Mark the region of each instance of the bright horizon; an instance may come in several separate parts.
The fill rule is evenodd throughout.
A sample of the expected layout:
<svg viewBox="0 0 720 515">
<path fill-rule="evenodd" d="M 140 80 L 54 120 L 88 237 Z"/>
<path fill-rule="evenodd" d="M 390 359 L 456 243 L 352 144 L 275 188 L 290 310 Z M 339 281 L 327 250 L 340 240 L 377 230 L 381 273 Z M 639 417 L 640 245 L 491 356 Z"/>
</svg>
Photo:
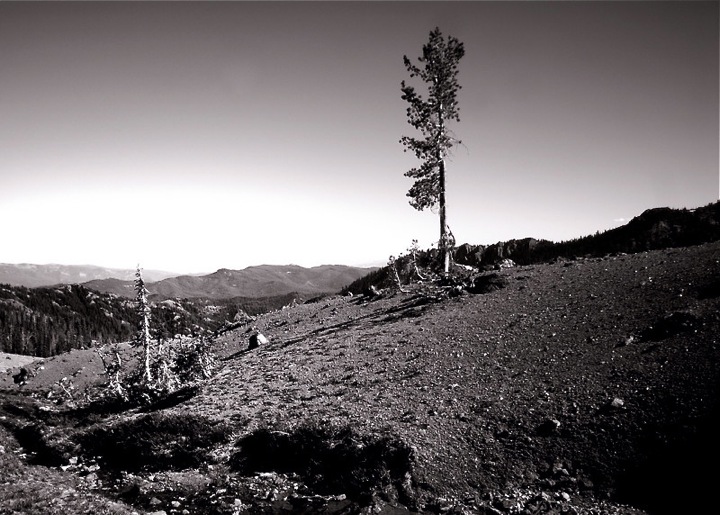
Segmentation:
<svg viewBox="0 0 720 515">
<path fill-rule="evenodd" d="M 562 241 L 610 229 L 653 207 L 695 208 L 716 201 L 720 195 L 718 2 L 57 2 L 0 2 L 0 217 L 4 221 L 0 263 L 91 265 L 199 274 L 263 264 L 375 266 L 406 250 L 413 238 L 425 249 L 438 239 L 438 216 L 410 208 L 406 194 L 413 182 L 402 174 L 418 163 L 398 142 L 402 135 L 415 135 L 406 120 L 399 82 L 408 78 L 402 62 L 403 54 L 415 61 L 434 26 L 463 42 L 467 53 L 458 66 L 460 122 L 451 128 L 463 142 L 448 163 L 448 221 L 458 243 L 489 244 L 508 239 L 530 237 Z"/>
</svg>

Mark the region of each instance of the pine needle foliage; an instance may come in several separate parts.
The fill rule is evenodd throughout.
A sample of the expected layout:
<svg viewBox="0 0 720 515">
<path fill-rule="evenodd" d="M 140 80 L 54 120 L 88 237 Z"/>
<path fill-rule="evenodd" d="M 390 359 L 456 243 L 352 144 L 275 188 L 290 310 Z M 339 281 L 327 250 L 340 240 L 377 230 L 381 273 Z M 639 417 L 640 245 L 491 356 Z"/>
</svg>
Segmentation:
<svg viewBox="0 0 720 515">
<path fill-rule="evenodd" d="M 460 120 L 457 94 L 461 88 L 457 79 L 459 61 L 465 54 L 463 43 L 451 36 L 446 39 L 437 27 L 431 33 L 416 66 L 406 55 L 402 60 L 411 78 L 419 78 L 426 86 L 426 94 L 422 94 L 404 81 L 401 82 L 402 99 L 409 103 L 406 111 L 409 124 L 420 133 L 420 137 L 403 136 L 400 140 L 405 152 L 410 151 L 421 161 L 420 166 L 411 169 L 404 174 L 415 181 L 407 194 L 410 204 L 417 210 L 438 208 L 440 219 L 440 235 L 439 246 L 445 274 L 449 268 L 450 243 L 446 218 L 445 183 L 445 160 L 454 145 L 460 143 L 448 128 L 447 122 Z"/>
</svg>

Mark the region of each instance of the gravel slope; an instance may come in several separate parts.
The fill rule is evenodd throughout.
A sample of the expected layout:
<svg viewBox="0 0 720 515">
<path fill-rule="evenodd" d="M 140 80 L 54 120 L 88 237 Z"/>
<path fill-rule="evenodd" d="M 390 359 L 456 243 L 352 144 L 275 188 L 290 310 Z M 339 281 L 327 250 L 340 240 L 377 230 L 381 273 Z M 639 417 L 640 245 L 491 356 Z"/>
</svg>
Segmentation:
<svg viewBox="0 0 720 515">
<path fill-rule="evenodd" d="M 223 362 L 219 373 L 201 387 L 197 394 L 157 413 L 178 418 L 198 417 L 230 426 L 233 438 L 207 454 L 213 466 L 182 472 L 207 489 L 184 494 L 176 472 L 132 475 L 165 513 L 351 513 L 358 508 L 331 479 L 344 478 L 347 470 L 378 491 L 366 501 L 382 513 L 404 513 L 408 506 L 414 510 L 449 513 L 693 513 L 713 500 L 720 450 L 715 437 L 720 427 L 717 363 L 720 353 L 720 242 L 694 247 L 513 268 L 497 271 L 507 286 L 491 293 L 448 296 L 449 290 L 414 284 L 407 293 L 385 292 L 378 298 L 332 297 L 263 315 L 249 325 L 223 334 L 216 343 Z M 48 388 L 40 379 L 72 374 L 73 362 L 54 359 L 24 387 L 3 383 L 6 392 Z M 270 342 L 249 352 L 246 344 L 256 327 Z M 277 456 L 279 449 L 297 459 L 303 446 L 311 455 L 306 463 Z M 138 413 L 113 415 L 99 425 L 137 419 Z M 268 458 L 251 471 L 245 461 L 250 455 Z M 92 382 L 89 363 L 75 379 Z M 306 491 L 302 510 L 293 492 Z M 104 490 L 113 500 L 118 491 L 107 486 Z M 322 503 L 308 509 L 308 498 Z"/>
<path fill-rule="evenodd" d="M 438 497 L 481 500 L 488 492 L 540 490 L 575 498 L 589 493 L 598 498 L 611 496 L 657 512 L 695 505 L 699 496 L 677 490 L 691 480 L 703 481 L 699 468 L 709 455 L 717 456 L 717 443 L 710 450 L 695 448 L 717 421 L 717 396 L 720 323 L 718 293 L 720 247 L 717 243 L 696 247 L 514 268 L 498 272 L 508 278 L 508 287 L 485 295 L 464 295 L 435 302 L 420 292 L 400 293 L 369 302 L 353 298 L 334 298 L 261 317 L 254 325 L 271 340 L 266 347 L 244 353 L 248 333 L 240 331 L 224 336 L 226 352 L 239 351 L 227 359 L 224 370 L 196 397 L 178 409 L 248 423 L 246 431 L 265 426 L 294 427 L 309 419 L 337 425 L 349 424 L 369 433 L 391 433 L 414 448 L 417 489 Z M 689 454 L 682 467 L 674 470 L 676 453 Z M 655 462 L 661 453 L 669 457 L 660 474 Z"/>
</svg>

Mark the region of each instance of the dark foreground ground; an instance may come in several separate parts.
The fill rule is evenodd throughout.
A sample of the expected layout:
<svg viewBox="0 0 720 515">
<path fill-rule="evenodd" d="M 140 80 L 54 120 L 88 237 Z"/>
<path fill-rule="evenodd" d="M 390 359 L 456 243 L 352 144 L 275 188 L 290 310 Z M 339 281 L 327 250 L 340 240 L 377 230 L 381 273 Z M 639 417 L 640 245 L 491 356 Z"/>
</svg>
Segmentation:
<svg viewBox="0 0 720 515">
<path fill-rule="evenodd" d="M 55 383 L 66 376 L 78 390 L 100 378 L 96 355 L 79 351 L 31 365 L 35 373 L 24 387 L 14 385 L 11 369 L 0 382 L 0 513 L 387 513 L 522 513 L 647 514 L 699 513 L 715 502 L 720 460 L 718 390 L 720 347 L 720 243 L 693 247 L 513 268 L 495 272 L 488 293 L 448 296 L 446 290 L 416 285 L 406 293 L 385 292 L 380 298 L 332 297 L 261 316 L 252 324 L 270 339 L 267 345 L 247 352 L 250 324 L 224 334 L 216 342 L 222 368 L 213 379 L 149 409 L 118 412 L 76 408 L 56 400 L 68 396 Z"/>
</svg>

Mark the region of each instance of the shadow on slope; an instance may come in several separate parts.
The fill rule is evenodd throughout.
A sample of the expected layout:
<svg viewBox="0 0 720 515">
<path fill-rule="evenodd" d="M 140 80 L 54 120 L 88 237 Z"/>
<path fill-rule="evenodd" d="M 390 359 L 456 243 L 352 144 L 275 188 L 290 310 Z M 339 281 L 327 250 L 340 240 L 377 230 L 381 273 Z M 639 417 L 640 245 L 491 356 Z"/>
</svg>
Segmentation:
<svg viewBox="0 0 720 515">
<path fill-rule="evenodd" d="M 361 435 L 350 427 L 338 428 L 309 424 L 287 432 L 261 428 L 238 441 L 239 450 L 231 458 L 232 469 L 247 475 L 258 472 L 272 472 L 297 474 L 310 487 L 319 494 L 345 494 L 349 500 L 368 505 L 376 493 L 388 501 L 412 507 L 414 503 L 412 473 L 413 451 L 407 444 L 389 436 L 376 437 Z"/>
<path fill-rule="evenodd" d="M 629 468 L 618 480 L 618 501 L 641 508 L 653 515 L 673 515 L 679 513 L 707 513 L 707 507 L 717 504 L 717 467 L 720 462 L 720 406 L 716 405 L 708 416 L 662 425 L 648 427 L 642 444 L 645 460 Z"/>
<path fill-rule="evenodd" d="M 232 427 L 227 424 L 215 422 L 198 415 L 185 415 L 156 412 L 123 419 L 110 424 L 99 414 L 68 412 L 40 412 L 32 401 L 17 398 L 14 403 L 4 403 L 0 411 L 4 414 L 0 424 L 12 433 L 19 444 L 31 454 L 30 463 L 43 466 L 58 467 L 67 464 L 72 457 L 99 462 L 105 471 L 142 471 L 181 470 L 202 465 L 211 461 L 209 454 L 217 446 L 229 441 Z"/>
<path fill-rule="evenodd" d="M 110 426 L 100 426 L 87 431 L 78 438 L 82 450 L 88 456 L 97 456 L 106 468 L 129 471 L 148 470 L 180 470 L 201 465 L 208 462 L 208 454 L 211 449 L 228 440 L 231 430 L 227 425 L 214 423 L 200 416 L 184 415 L 170 415 L 162 413 L 153 413 L 139 418 L 127 420 Z"/>
</svg>

